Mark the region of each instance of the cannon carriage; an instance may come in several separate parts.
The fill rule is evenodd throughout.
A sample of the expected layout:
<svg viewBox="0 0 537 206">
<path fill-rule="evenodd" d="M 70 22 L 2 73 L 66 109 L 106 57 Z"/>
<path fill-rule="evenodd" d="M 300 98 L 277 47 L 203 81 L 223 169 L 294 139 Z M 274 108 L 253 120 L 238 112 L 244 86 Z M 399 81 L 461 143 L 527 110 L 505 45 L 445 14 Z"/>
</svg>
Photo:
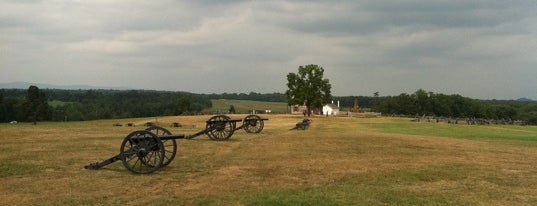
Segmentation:
<svg viewBox="0 0 537 206">
<path fill-rule="evenodd" d="M 117 161 L 121 161 L 124 167 L 130 171 L 137 174 L 146 174 L 154 172 L 167 165 L 175 158 L 178 146 L 176 139 L 191 139 L 206 134 L 211 140 L 220 141 L 229 139 L 235 131 L 243 129 L 248 133 L 258 133 L 262 131 L 264 127 L 264 121 L 269 119 L 263 119 L 256 115 L 249 115 L 245 118 L 241 120 L 233 120 L 229 117 L 225 115 L 218 115 L 212 117 L 206 121 L 206 125 L 205 129 L 193 134 L 189 135 L 182 134 L 174 135 L 168 130 L 159 126 L 151 126 L 144 130 L 135 131 L 127 135 L 122 141 L 119 154 L 100 162 L 96 162 L 88 164 L 84 168 L 92 170 L 96 170 Z M 237 127 L 237 122 L 242 122 L 242 125 Z"/>
<path fill-rule="evenodd" d="M 297 123 L 296 123 L 295 127 L 290 130 L 304 130 L 308 129 L 312 121 L 311 119 L 303 119 L 303 120 Z"/>
</svg>

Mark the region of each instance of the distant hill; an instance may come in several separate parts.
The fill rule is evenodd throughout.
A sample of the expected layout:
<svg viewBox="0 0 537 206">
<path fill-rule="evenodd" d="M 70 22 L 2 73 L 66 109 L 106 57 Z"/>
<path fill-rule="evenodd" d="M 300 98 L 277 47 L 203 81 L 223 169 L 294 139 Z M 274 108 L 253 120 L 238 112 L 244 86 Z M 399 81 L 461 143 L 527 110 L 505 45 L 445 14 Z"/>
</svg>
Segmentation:
<svg viewBox="0 0 537 206">
<path fill-rule="evenodd" d="M 100 87 L 96 86 L 80 85 L 60 85 L 46 84 L 40 83 L 18 82 L 10 82 L 8 83 L 0 83 L 0 88 L 9 89 L 26 89 L 30 86 L 33 85 L 38 87 L 41 89 L 57 89 L 72 90 L 76 90 L 80 89 L 82 90 L 97 89 L 101 89 L 122 90 L 128 90 L 131 88 L 123 87 Z"/>
<path fill-rule="evenodd" d="M 515 101 L 522 102 L 531 102 L 536 101 L 528 98 L 520 98 Z"/>
<path fill-rule="evenodd" d="M 252 109 L 259 110 L 271 110 L 271 113 L 280 114 L 287 113 L 287 103 L 279 102 L 268 102 L 258 101 L 244 100 L 214 99 L 210 101 L 212 102 L 212 107 L 207 109 L 203 110 L 203 112 L 210 113 L 225 113 L 229 110 L 231 105 L 233 105 L 237 113 L 241 114 L 245 114 L 249 113 Z"/>
</svg>

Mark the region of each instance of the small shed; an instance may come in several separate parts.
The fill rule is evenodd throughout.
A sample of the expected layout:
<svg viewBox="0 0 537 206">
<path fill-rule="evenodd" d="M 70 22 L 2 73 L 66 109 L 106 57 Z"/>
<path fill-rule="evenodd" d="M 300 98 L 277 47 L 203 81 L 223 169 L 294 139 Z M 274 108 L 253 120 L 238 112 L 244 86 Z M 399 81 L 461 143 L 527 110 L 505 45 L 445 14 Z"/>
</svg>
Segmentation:
<svg viewBox="0 0 537 206">
<path fill-rule="evenodd" d="M 304 105 L 294 105 L 290 107 L 291 113 L 292 114 L 297 114 L 304 115 L 307 111 L 307 107 Z"/>
<path fill-rule="evenodd" d="M 336 105 L 332 104 L 328 104 L 324 106 L 323 107 L 322 109 L 323 115 L 338 115 L 338 114 L 340 111 L 339 107 Z"/>
</svg>

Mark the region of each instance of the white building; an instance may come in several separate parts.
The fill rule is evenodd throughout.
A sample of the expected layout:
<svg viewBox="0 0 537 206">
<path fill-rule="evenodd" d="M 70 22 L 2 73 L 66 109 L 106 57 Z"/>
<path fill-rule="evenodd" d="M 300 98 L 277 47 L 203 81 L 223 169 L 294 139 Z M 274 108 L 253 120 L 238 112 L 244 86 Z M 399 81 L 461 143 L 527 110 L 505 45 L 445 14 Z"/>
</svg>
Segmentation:
<svg viewBox="0 0 537 206">
<path fill-rule="evenodd" d="M 338 100 L 338 105 L 334 105 L 332 102 L 332 104 L 328 104 L 324 106 L 323 105 L 322 111 L 323 115 L 338 115 L 339 111 L 340 112 L 339 106 L 339 102 Z"/>
</svg>

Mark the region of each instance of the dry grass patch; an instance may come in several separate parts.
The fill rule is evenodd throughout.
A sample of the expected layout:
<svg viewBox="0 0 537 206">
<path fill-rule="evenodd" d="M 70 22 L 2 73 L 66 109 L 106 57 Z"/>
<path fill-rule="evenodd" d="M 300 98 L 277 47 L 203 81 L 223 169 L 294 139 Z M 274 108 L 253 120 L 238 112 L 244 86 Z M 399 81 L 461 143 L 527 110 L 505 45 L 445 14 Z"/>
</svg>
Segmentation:
<svg viewBox="0 0 537 206">
<path fill-rule="evenodd" d="M 151 175 L 132 175 L 119 162 L 97 171 L 83 170 L 83 166 L 93 161 L 105 159 L 118 153 L 121 140 L 132 131 L 146 127 L 112 127 L 114 122 L 155 122 L 168 128 L 175 134 L 191 134 L 204 128 L 208 116 L 176 117 L 61 123 L 41 123 L 35 126 L 28 124 L 10 125 L 1 123 L 0 146 L 0 197 L 6 204 L 73 205 L 147 204 L 164 205 L 342 205 L 431 205 L 444 204 L 466 205 L 533 205 L 537 203 L 537 151 L 534 147 L 521 144 L 522 139 L 495 141 L 484 139 L 461 138 L 459 134 L 449 134 L 448 129 L 440 128 L 444 132 L 438 136 L 433 134 L 418 135 L 394 131 L 384 132 L 385 125 L 395 125 L 405 131 L 416 131 L 415 124 L 397 119 L 383 118 L 364 119 L 352 118 L 314 118 L 309 131 L 289 131 L 302 117 L 283 115 L 269 115 L 262 134 L 248 134 L 239 130 L 228 142 L 214 142 L 203 136 L 190 140 L 179 140 L 179 150 L 176 158 L 171 164 Z M 464 127 L 453 131 L 477 132 L 482 135 L 482 128 Z M 179 122 L 193 127 L 170 128 L 172 122 Z M 246 115 L 234 115 L 231 119 L 240 119 Z M 524 133 L 533 129 L 515 128 Z M 491 131 L 491 137 L 502 136 Z"/>
</svg>

